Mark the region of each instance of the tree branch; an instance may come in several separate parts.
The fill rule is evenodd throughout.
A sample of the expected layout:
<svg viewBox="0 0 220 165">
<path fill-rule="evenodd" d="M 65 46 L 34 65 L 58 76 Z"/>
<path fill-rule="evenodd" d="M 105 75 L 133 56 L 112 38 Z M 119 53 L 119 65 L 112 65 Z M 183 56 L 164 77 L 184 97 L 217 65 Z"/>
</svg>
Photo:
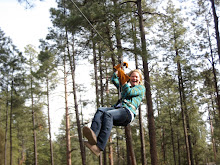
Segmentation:
<svg viewBox="0 0 220 165">
<path fill-rule="evenodd" d="M 143 12 L 143 14 L 149 14 L 153 15 L 166 16 L 167 18 L 167 15 L 161 13 L 157 13 L 147 12 Z"/>
<path fill-rule="evenodd" d="M 135 1 L 129 0 L 131 1 L 127 1 L 120 3 L 121 5 L 127 3 L 132 2 L 137 4 L 137 1 Z"/>
</svg>

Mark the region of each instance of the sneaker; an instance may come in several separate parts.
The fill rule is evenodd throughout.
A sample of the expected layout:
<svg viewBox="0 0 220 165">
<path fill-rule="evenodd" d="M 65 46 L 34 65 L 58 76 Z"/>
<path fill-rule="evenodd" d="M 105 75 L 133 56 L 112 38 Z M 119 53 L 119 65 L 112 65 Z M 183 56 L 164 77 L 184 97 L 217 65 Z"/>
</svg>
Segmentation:
<svg viewBox="0 0 220 165">
<path fill-rule="evenodd" d="M 88 142 L 85 141 L 84 143 L 86 147 L 87 147 L 98 157 L 99 157 L 101 152 L 100 148 L 96 145 L 92 145 Z"/>
<path fill-rule="evenodd" d="M 92 129 L 88 128 L 90 127 L 85 126 L 84 128 L 83 126 L 83 135 L 87 138 L 89 143 L 92 145 L 96 145 L 97 141 L 97 138 L 95 134 Z"/>
</svg>

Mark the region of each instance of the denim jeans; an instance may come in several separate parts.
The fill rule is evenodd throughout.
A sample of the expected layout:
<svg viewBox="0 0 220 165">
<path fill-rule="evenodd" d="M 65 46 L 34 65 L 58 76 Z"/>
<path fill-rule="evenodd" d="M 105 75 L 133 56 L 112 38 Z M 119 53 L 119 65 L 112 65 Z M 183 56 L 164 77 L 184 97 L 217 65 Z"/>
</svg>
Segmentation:
<svg viewBox="0 0 220 165">
<path fill-rule="evenodd" d="M 97 137 L 97 145 L 102 151 L 104 150 L 110 135 L 113 125 L 116 126 L 127 126 L 131 121 L 131 116 L 130 111 L 123 107 L 118 108 L 110 107 L 101 107 L 99 108 L 98 108 L 92 121 L 91 128 L 93 130 Z"/>
</svg>

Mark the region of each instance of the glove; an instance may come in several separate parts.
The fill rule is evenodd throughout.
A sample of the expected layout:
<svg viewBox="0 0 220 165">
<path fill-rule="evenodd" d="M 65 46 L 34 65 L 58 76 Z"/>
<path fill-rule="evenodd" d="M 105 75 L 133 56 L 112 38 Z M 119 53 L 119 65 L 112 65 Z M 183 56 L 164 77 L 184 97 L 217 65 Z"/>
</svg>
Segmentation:
<svg viewBox="0 0 220 165">
<path fill-rule="evenodd" d="M 129 76 L 125 74 L 124 70 L 121 68 L 121 64 L 116 65 L 118 66 L 114 66 L 114 70 L 115 68 L 118 72 L 118 76 L 121 84 L 123 85 L 131 78 Z M 128 63 L 124 62 L 123 61 L 123 66 L 124 66 L 128 67 Z"/>
<path fill-rule="evenodd" d="M 122 71 L 121 67 L 118 71 L 118 76 L 121 83 L 123 86 L 129 79 L 130 81 L 130 77 L 126 74 L 125 73 L 123 69 Z"/>
<path fill-rule="evenodd" d="M 120 68 L 121 64 L 116 65 L 118 66 L 114 66 L 114 69 L 118 70 Z M 126 66 L 124 67 L 128 68 L 128 63 L 127 62 L 123 62 L 123 65 L 121 66 Z"/>
</svg>

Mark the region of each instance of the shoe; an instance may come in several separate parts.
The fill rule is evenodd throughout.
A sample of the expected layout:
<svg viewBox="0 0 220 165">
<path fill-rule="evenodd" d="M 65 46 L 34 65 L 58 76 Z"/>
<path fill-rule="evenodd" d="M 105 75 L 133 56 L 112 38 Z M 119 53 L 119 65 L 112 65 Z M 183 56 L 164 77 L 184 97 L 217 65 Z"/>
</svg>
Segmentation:
<svg viewBox="0 0 220 165">
<path fill-rule="evenodd" d="M 90 127 L 85 126 L 84 128 L 83 126 L 83 135 L 87 138 L 89 143 L 92 145 L 96 145 L 97 143 L 97 138 L 95 134 L 92 129 L 88 128 Z"/>
<path fill-rule="evenodd" d="M 101 152 L 100 148 L 96 145 L 91 145 L 89 142 L 85 141 L 84 143 L 86 147 L 88 147 L 98 158 L 100 156 Z"/>
</svg>

